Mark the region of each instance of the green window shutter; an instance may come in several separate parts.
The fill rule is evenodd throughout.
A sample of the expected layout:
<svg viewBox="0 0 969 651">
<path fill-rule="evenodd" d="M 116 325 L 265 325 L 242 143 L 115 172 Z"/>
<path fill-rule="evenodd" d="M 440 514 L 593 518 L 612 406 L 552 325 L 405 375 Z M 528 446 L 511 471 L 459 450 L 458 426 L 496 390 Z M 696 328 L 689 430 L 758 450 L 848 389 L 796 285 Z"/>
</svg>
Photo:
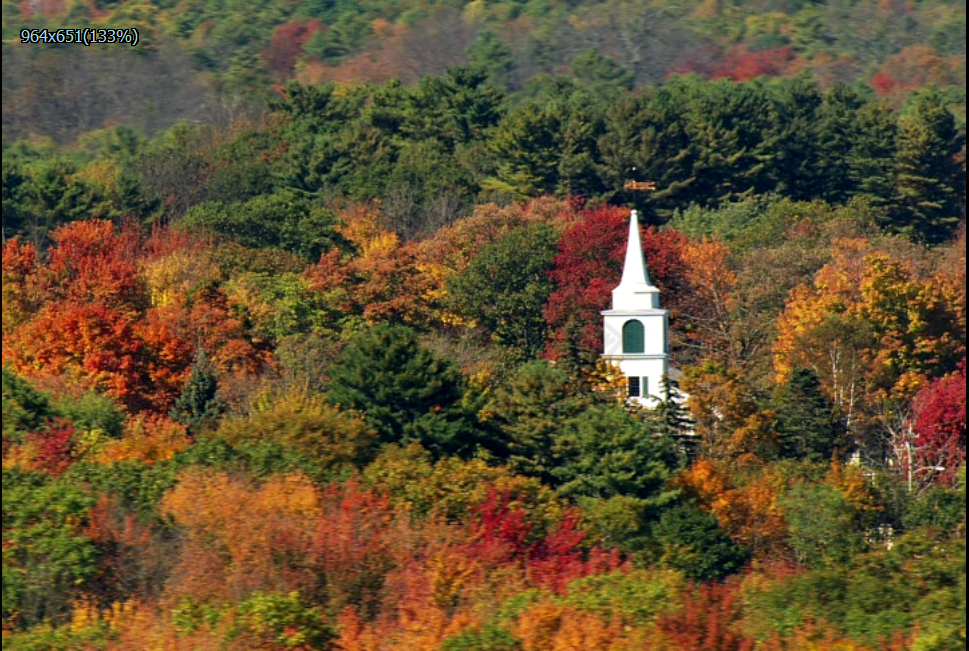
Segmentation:
<svg viewBox="0 0 969 651">
<path fill-rule="evenodd" d="M 622 349 L 624 354 L 640 354 L 644 353 L 644 325 L 639 321 L 634 319 L 628 321 L 623 325 L 622 334 Z"/>
</svg>

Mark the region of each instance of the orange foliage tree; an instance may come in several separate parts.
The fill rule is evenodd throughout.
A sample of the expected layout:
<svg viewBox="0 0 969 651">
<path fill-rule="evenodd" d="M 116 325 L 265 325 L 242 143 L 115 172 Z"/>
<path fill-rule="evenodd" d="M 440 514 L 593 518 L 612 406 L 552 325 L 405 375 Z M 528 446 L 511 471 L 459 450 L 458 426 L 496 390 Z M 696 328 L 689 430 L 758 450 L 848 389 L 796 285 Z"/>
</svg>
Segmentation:
<svg viewBox="0 0 969 651">
<path fill-rule="evenodd" d="M 4 248 L 4 361 L 25 375 L 68 377 L 85 389 L 101 391 L 123 403 L 131 412 L 166 413 L 181 390 L 198 343 L 208 351 L 222 373 L 257 374 L 271 358 L 266 344 L 251 340 L 241 322 L 233 316 L 223 292 L 217 286 L 193 292 L 183 275 L 170 278 L 152 263 L 164 254 L 170 256 L 183 239 L 157 233 L 146 243 L 133 227 L 118 228 L 104 220 L 76 221 L 54 230 L 47 263 L 39 263 L 33 247 L 11 240 Z"/>
<path fill-rule="evenodd" d="M 780 502 L 788 481 L 769 465 L 748 469 L 742 477 L 729 471 L 725 464 L 702 459 L 677 477 L 676 484 L 698 500 L 702 507 L 716 516 L 721 526 L 733 540 L 751 550 L 755 557 L 762 559 L 783 559 L 788 555 L 787 536 L 787 526 Z"/>
<path fill-rule="evenodd" d="M 717 239 L 705 239 L 687 242 L 683 248 L 683 259 L 685 263 L 685 278 L 690 290 L 680 299 L 683 316 L 681 327 L 685 344 L 698 350 L 705 358 L 729 360 L 739 358 L 739 351 L 732 350 L 732 323 L 731 314 L 736 307 L 735 299 L 737 276 L 729 264 L 729 249 Z"/>
<path fill-rule="evenodd" d="M 927 44 L 908 45 L 896 54 L 886 59 L 879 69 L 870 80 L 871 87 L 880 94 L 895 98 L 900 101 L 912 91 L 931 85 L 942 86 L 959 83 L 958 63 L 955 58 L 948 60 L 940 56 L 932 46 Z"/>
<path fill-rule="evenodd" d="M 911 397 L 927 378 L 952 370 L 965 353 L 964 331 L 958 327 L 959 316 L 947 298 L 945 288 L 933 279 L 921 280 L 903 263 L 882 252 L 871 252 L 866 242 L 843 242 L 833 261 L 817 272 L 812 285 L 803 285 L 793 292 L 778 322 L 775 365 L 779 381 L 784 381 L 795 367 L 809 368 L 817 374 L 824 388 L 846 416 L 850 427 L 857 408 L 864 400 L 879 396 Z"/>
<path fill-rule="evenodd" d="M 187 595 L 200 602 L 210 598 L 239 600 L 259 591 L 286 592 L 312 586 L 314 577 L 305 568 L 305 555 L 313 540 L 315 525 L 321 513 L 319 493 L 309 480 L 298 474 L 273 477 L 260 485 L 219 472 L 190 469 L 183 473 L 178 484 L 163 497 L 159 509 L 184 528 L 186 540 L 179 558 L 176 581 L 168 585 L 172 598 Z"/>
</svg>

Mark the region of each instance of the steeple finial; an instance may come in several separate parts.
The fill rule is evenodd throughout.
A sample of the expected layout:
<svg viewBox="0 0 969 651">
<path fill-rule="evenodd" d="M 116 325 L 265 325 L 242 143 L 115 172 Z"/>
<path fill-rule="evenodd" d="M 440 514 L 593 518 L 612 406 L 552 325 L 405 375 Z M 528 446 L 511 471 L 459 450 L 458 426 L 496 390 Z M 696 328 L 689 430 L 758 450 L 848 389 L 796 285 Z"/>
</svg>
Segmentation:
<svg viewBox="0 0 969 651">
<path fill-rule="evenodd" d="M 637 210 L 632 210 L 630 220 L 626 254 L 621 282 L 613 291 L 613 309 L 647 309 L 659 307 L 659 290 L 651 283 L 645 264 L 639 227 Z"/>
</svg>

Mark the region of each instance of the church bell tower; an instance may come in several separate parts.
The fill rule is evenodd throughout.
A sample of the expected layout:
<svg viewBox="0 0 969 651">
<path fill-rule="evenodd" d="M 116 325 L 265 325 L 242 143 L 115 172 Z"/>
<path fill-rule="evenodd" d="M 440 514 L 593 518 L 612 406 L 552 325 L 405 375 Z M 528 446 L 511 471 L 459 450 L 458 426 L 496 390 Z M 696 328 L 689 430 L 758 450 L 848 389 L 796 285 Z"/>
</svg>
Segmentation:
<svg viewBox="0 0 969 651">
<path fill-rule="evenodd" d="M 646 407 L 656 406 L 662 398 L 662 381 L 669 371 L 668 310 L 660 308 L 658 288 L 651 283 L 647 272 L 643 253 L 637 213 L 634 209 L 631 213 L 625 260 L 621 282 L 612 292 L 612 309 L 603 311 L 604 323 L 604 359 L 618 365 L 627 381 L 629 398 Z"/>
</svg>

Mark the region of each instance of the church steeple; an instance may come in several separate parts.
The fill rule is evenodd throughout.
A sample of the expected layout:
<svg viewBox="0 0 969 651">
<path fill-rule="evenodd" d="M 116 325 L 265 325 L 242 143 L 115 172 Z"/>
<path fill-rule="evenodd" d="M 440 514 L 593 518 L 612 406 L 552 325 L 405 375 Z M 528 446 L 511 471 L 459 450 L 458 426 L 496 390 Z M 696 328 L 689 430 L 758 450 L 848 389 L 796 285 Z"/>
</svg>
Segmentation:
<svg viewBox="0 0 969 651">
<path fill-rule="evenodd" d="M 629 398 L 645 406 L 654 406 L 660 398 L 663 379 L 668 371 L 668 311 L 660 308 L 658 288 L 651 283 L 646 267 L 643 253 L 637 213 L 633 209 L 630 218 L 626 255 L 621 281 L 612 293 L 612 309 L 601 312 L 604 318 L 604 341 L 603 358 L 618 366 L 627 379 Z"/>
<path fill-rule="evenodd" d="M 620 310 L 659 309 L 659 290 L 650 281 L 646 267 L 642 247 L 637 211 L 632 209 L 630 220 L 626 254 L 621 282 L 613 291 L 613 309 Z"/>
</svg>

